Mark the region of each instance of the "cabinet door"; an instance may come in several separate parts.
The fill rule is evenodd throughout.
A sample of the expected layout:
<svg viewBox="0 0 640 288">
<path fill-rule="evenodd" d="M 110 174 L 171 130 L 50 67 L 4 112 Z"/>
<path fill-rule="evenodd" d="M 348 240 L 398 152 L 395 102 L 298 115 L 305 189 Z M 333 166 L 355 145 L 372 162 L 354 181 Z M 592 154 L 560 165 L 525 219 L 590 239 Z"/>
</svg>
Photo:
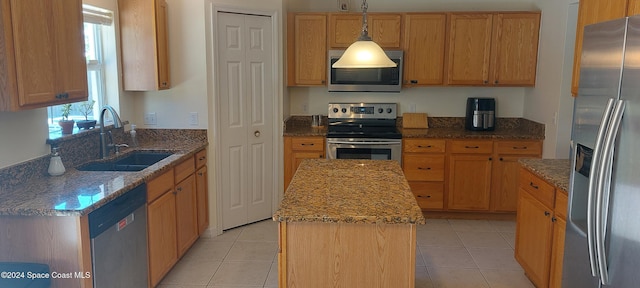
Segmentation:
<svg viewBox="0 0 640 288">
<path fill-rule="evenodd" d="M 341 48 L 345 49 L 355 42 L 360 35 L 362 30 L 362 14 L 352 13 L 354 14 L 343 14 L 333 13 L 329 15 L 329 46 L 332 48 Z"/>
<path fill-rule="evenodd" d="M 562 274 L 564 253 L 566 221 L 563 218 L 554 217 L 552 246 L 550 274 L 549 287 L 552 288 L 562 288 Z"/>
<path fill-rule="evenodd" d="M 168 10 L 166 1 L 162 0 L 156 0 L 156 25 L 157 45 L 158 57 L 157 61 L 158 71 L 158 85 L 159 89 L 170 89 L 170 83 L 169 60 L 168 37 Z"/>
<path fill-rule="evenodd" d="M 148 233 L 149 269 L 149 274 L 151 286 L 155 287 L 169 270 L 170 270 L 177 261 L 178 257 L 177 251 L 176 224 L 176 194 L 169 192 L 148 205 L 148 225 L 147 229 Z"/>
<path fill-rule="evenodd" d="M 82 4 L 80 0 L 58 1 L 35 1 L 13 0 L 11 4 L 11 22 L 13 30 L 13 44 L 15 51 L 15 63 L 18 98 L 18 106 L 25 108 L 34 108 L 63 103 L 86 100 L 88 95 L 87 89 L 86 62 L 84 54 L 84 42 Z"/>
<path fill-rule="evenodd" d="M 370 13 L 367 15 L 368 27 L 368 33 L 372 40 L 378 44 L 381 48 L 400 48 L 400 36 L 401 18 L 403 17 L 399 14 L 377 13 Z M 362 14 L 358 13 L 343 14 L 337 13 L 329 14 L 329 46 L 333 48 L 346 48 L 356 41 L 362 32 Z"/>
<path fill-rule="evenodd" d="M 121 32 L 122 72 L 124 90 L 133 91 L 149 91 L 169 88 L 169 77 L 167 35 L 167 6 L 165 0 L 118 0 L 118 7 Z"/>
<path fill-rule="evenodd" d="M 534 86 L 536 77 L 539 27 L 540 21 L 540 13 L 500 13 L 494 16 L 493 25 L 494 23 L 492 47 L 491 80 L 493 85 L 510 86 Z"/>
<path fill-rule="evenodd" d="M 196 197 L 196 183 L 195 176 L 191 175 L 177 185 L 175 189 L 176 193 L 175 202 L 176 200 L 176 212 L 177 234 L 178 257 L 181 257 L 198 238 L 198 223 Z"/>
<path fill-rule="evenodd" d="M 404 24 L 404 48 L 405 52 L 404 59 L 404 84 L 420 86 L 425 85 L 439 85 L 443 84 L 445 51 L 446 14 L 406 14 Z"/>
<path fill-rule="evenodd" d="M 289 64 L 289 70 L 294 72 L 294 83 L 289 83 L 290 87 L 298 85 L 302 86 L 325 85 L 327 73 L 326 67 L 327 63 L 327 54 L 326 50 L 327 44 L 327 26 L 325 14 L 294 14 L 293 33 L 288 41 L 293 41 L 294 45 L 289 53 L 294 53 L 293 65 Z"/>
<path fill-rule="evenodd" d="M 457 210 L 478 210 L 485 211 L 490 208 L 490 194 L 491 172 L 492 160 L 491 155 L 451 155 L 449 158 L 449 179 L 448 202 L 448 209 Z"/>
<path fill-rule="evenodd" d="M 529 277 L 536 287 L 545 287 L 549 280 L 549 271 L 551 250 L 552 232 L 551 209 L 540 202 L 523 189 L 520 189 L 518 207 L 516 232 L 515 255 L 516 259 L 522 266 Z"/>
<path fill-rule="evenodd" d="M 208 193 L 207 166 L 204 166 L 196 172 L 196 187 L 197 211 L 198 235 L 201 235 L 206 229 L 209 225 Z"/>
<path fill-rule="evenodd" d="M 521 158 L 538 158 L 538 155 L 531 155 L 513 156 L 499 155 L 493 164 L 492 179 L 492 197 L 492 211 L 515 212 L 517 207 L 518 191 L 519 183 L 518 178 L 520 165 L 517 161 Z"/>
<path fill-rule="evenodd" d="M 400 41 L 401 33 L 401 24 L 402 16 L 399 14 L 389 14 L 384 13 L 380 14 L 368 14 L 368 32 L 373 41 L 383 48 L 400 48 L 401 40 Z"/>
<path fill-rule="evenodd" d="M 483 13 L 451 13 L 449 21 L 450 29 L 448 63 L 447 83 L 451 85 L 483 85 L 488 84 L 489 72 L 492 25 L 493 14 Z"/>
<path fill-rule="evenodd" d="M 611 0 L 607 1 L 595 0 L 580 0 L 579 7 L 576 34 L 572 84 L 571 91 L 574 96 L 577 95 L 579 83 L 580 64 L 582 49 L 584 27 L 587 25 L 605 21 L 624 17 L 627 12 L 627 0 Z"/>
</svg>

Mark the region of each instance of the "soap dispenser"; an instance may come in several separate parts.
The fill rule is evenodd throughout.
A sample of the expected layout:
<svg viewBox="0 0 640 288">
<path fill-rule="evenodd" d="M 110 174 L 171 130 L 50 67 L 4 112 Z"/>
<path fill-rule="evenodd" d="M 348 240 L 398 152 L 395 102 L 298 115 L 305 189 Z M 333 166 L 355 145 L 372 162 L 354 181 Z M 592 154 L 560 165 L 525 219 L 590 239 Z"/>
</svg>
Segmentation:
<svg viewBox="0 0 640 288">
<path fill-rule="evenodd" d="M 63 164 L 57 147 L 56 148 L 52 148 L 52 150 L 49 167 L 48 168 L 48 173 L 52 176 L 58 176 L 64 174 L 65 170 L 65 168 Z"/>
<path fill-rule="evenodd" d="M 135 124 L 131 124 L 131 128 L 130 132 L 131 138 L 131 147 L 137 147 L 138 145 L 138 141 L 136 135 L 136 126 Z"/>
</svg>

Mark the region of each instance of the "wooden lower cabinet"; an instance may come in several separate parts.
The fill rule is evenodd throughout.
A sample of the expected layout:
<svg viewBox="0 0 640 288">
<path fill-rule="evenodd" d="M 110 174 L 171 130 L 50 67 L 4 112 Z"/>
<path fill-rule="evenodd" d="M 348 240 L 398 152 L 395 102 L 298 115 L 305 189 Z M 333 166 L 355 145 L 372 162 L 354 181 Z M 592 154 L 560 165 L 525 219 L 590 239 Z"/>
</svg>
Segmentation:
<svg viewBox="0 0 640 288">
<path fill-rule="evenodd" d="M 492 158 L 490 154 L 482 155 L 449 155 L 449 183 L 447 207 L 451 210 L 461 210 L 488 211 L 490 206 Z"/>
<path fill-rule="evenodd" d="M 209 225 L 208 193 L 208 185 L 207 170 L 207 166 L 202 166 L 196 173 L 196 187 L 197 209 L 198 235 L 202 235 Z"/>
<path fill-rule="evenodd" d="M 159 176 L 147 182 L 147 225 L 150 286 L 154 287 L 159 284 L 162 279 L 193 244 L 208 225 L 207 186 L 206 182 L 207 174 L 202 151 L 194 156 L 185 160 Z M 195 172 L 196 165 L 201 167 Z"/>
<path fill-rule="evenodd" d="M 331 287 L 415 287 L 416 224 L 391 224 L 300 222 L 279 222 L 279 232 L 278 267 L 279 281 L 278 288 L 293 287 L 318 288 Z"/>
<path fill-rule="evenodd" d="M 509 213 L 516 212 L 518 195 L 519 158 L 540 158 L 542 154 L 542 140 L 482 140 L 415 138 L 404 138 L 403 143 L 403 171 L 421 208 L 427 210 L 461 211 Z"/>
<path fill-rule="evenodd" d="M 556 218 L 554 222 L 552 245 L 552 250 L 551 259 L 549 287 L 556 288 L 562 288 L 562 273 L 564 254 L 564 247 L 565 237 L 566 223 L 565 219 L 560 218 Z"/>
<path fill-rule="evenodd" d="M 442 210 L 444 206 L 444 182 L 409 181 L 408 182 L 413 193 L 416 198 L 418 205 L 421 209 L 438 210 Z"/>
<path fill-rule="evenodd" d="M 176 213 L 177 237 L 178 257 L 184 256 L 184 254 L 198 238 L 198 225 L 196 197 L 196 179 L 194 175 L 190 175 L 183 181 L 176 185 Z"/>
<path fill-rule="evenodd" d="M 554 287 L 561 287 L 566 223 L 567 199 L 567 193 L 561 189 L 557 189 L 524 168 L 521 168 L 519 197 L 516 230 L 515 258 L 520 263 L 529 279 L 539 288 Z"/>
<path fill-rule="evenodd" d="M 549 256 L 551 253 L 551 241 L 553 233 L 553 226 L 551 221 L 551 217 L 552 210 L 534 197 L 525 190 L 521 189 L 518 207 L 515 250 L 515 258 L 521 264 L 524 269 L 526 274 L 537 287 L 546 287 L 549 279 Z"/>
<path fill-rule="evenodd" d="M 147 210 L 147 216 L 148 220 L 147 227 L 149 259 L 149 278 L 151 287 L 155 287 L 168 272 L 174 266 L 178 259 L 177 250 L 177 240 L 176 236 L 177 232 L 176 211 L 176 195 L 171 192 L 164 194 L 154 202 L 149 204 Z"/>
<path fill-rule="evenodd" d="M 285 136 L 284 139 L 284 190 L 286 191 L 291 180 L 301 162 L 305 159 L 312 159 L 325 158 L 325 138 L 320 136 L 303 137 Z"/>
</svg>

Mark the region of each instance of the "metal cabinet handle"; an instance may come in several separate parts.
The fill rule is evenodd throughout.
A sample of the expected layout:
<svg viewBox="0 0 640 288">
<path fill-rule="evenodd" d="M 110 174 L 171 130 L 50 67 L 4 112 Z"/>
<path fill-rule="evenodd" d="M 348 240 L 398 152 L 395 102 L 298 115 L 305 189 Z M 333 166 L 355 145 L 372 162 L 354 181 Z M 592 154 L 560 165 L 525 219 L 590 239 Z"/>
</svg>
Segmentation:
<svg viewBox="0 0 640 288">
<path fill-rule="evenodd" d="M 512 149 L 517 150 L 525 150 L 529 148 L 526 146 L 513 146 Z"/>
<path fill-rule="evenodd" d="M 538 185 L 534 185 L 534 183 L 532 182 L 530 182 L 530 186 L 535 189 L 539 189 L 539 186 Z"/>
<path fill-rule="evenodd" d="M 432 145 L 423 146 L 421 145 L 416 146 L 419 148 L 432 148 Z"/>
<path fill-rule="evenodd" d="M 206 160 L 206 157 L 204 156 L 201 157 L 197 160 L 201 161 Z"/>
<path fill-rule="evenodd" d="M 314 146 L 314 143 L 302 143 L 301 146 Z"/>
<path fill-rule="evenodd" d="M 419 195 L 416 196 L 419 198 L 431 198 L 431 196 L 429 195 L 425 196 Z"/>
<path fill-rule="evenodd" d="M 178 187 L 175 189 L 179 192 L 181 192 L 183 190 L 182 187 Z"/>
<path fill-rule="evenodd" d="M 429 167 L 424 168 L 422 167 L 418 167 L 419 170 L 431 170 L 431 168 Z"/>
<path fill-rule="evenodd" d="M 259 130 L 257 130 L 254 132 L 254 136 L 256 137 L 260 137 L 261 134 Z"/>
<path fill-rule="evenodd" d="M 466 149 L 478 149 L 481 147 L 477 146 L 465 146 Z"/>
<path fill-rule="evenodd" d="M 549 216 L 550 214 L 550 212 L 549 211 L 545 211 L 544 214 L 545 216 Z"/>
</svg>

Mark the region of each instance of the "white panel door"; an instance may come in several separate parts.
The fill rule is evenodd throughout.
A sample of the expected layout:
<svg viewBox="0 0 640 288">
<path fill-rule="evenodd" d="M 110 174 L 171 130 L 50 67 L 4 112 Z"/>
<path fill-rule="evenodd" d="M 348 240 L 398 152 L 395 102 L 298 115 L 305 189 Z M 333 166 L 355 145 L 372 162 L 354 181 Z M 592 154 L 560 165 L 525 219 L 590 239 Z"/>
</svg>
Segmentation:
<svg viewBox="0 0 640 288">
<path fill-rule="evenodd" d="M 218 44 L 219 106 L 221 158 L 222 165 L 221 178 L 223 214 L 223 230 L 271 217 L 272 213 L 272 187 L 274 178 L 272 166 L 273 136 L 274 131 L 272 110 L 274 98 L 273 91 L 271 17 L 225 13 L 219 12 L 218 17 Z"/>
</svg>

